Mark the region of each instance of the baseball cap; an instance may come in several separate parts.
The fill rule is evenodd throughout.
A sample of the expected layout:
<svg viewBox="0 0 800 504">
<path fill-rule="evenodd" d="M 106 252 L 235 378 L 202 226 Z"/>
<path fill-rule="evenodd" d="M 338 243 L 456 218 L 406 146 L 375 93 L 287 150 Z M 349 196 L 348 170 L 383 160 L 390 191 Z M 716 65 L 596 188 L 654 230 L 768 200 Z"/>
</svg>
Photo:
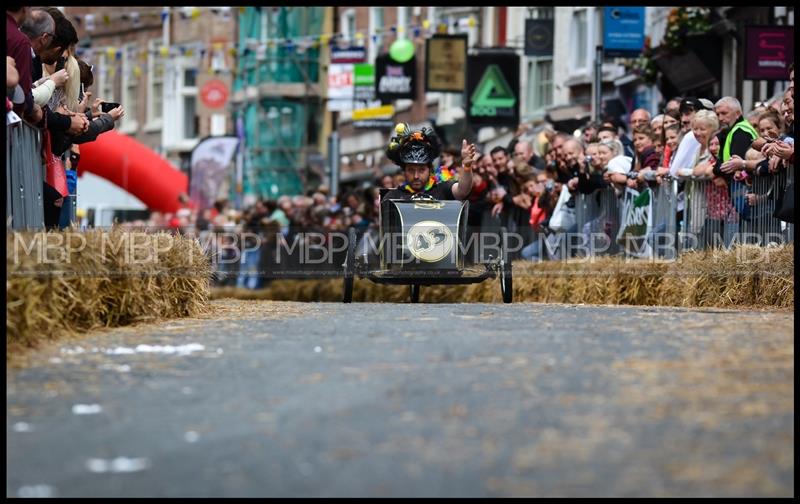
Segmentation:
<svg viewBox="0 0 800 504">
<path fill-rule="evenodd" d="M 714 111 L 714 103 L 710 100 L 703 98 L 699 98 L 698 100 L 703 107 L 708 110 L 713 111 Z"/>
<path fill-rule="evenodd" d="M 612 173 L 619 173 L 626 174 L 631 171 L 632 159 L 622 155 L 618 155 L 610 160 L 607 167 L 608 171 Z"/>
<path fill-rule="evenodd" d="M 704 109 L 709 110 L 714 110 L 714 105 L 710 100 L 703 98 L 686 98 L 681 101 L 679 108 L 679 112 L 682 114 L 692 111 L 696 111 Z"/>
</svg>

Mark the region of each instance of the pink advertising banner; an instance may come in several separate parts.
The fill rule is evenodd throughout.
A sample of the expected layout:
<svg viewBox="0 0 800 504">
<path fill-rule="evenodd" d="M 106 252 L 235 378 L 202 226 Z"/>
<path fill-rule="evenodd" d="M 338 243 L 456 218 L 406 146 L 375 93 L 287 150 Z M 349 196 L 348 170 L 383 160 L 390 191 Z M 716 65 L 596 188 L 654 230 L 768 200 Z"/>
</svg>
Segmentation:
<svg viewBox="0 0 800 504">
<path fill-rule="evenodd" d="M 788 68 L 794 57 L 793 51 L 794 47 L 794 29 L 790 26 L 746 26 L 745 80 L 788 80 Z"/>
</svg>

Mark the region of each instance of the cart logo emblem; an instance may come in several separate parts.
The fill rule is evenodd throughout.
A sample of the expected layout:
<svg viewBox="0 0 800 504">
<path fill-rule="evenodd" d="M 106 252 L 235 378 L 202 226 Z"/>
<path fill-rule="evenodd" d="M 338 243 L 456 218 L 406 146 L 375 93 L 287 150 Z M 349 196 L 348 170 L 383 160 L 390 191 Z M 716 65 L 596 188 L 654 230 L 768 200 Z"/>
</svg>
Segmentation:
<svg viewBox="0 0 800 504">
<path fill-rule="evenodd" d="M 417 223 L 410 228 L 406 236 L 409 251 L 418 259 L 425 262 L 438 262 L 448 255 L 452 251 L 454 244 L 454 238 L 452 233 L 448 227 L 441 222 L 430 220 L 425 220 Z"/>
<path fill-rule="evenodd" d="M 443 202 L 437 201 L 419 201 L 414 203 L 414 209 L 440 209 L 445 206 Z"/>
</svg>

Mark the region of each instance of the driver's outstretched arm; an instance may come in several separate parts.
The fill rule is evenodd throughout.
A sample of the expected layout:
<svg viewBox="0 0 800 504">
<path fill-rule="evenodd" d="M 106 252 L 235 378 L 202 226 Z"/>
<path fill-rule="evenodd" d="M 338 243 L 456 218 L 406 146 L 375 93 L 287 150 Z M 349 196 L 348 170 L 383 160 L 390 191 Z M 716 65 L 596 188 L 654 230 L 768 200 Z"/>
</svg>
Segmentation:
<svg viewBox="0 0 800 504">
<path fill-rule="evenodd" d="M 463 200 L 467 198 L 472 189 L 472 167 L 479 157 L 477 150 L 474 144 L 467 144 L 465 138 L 462 142 L 462 148 L 461 152 L 463 161 L 462 170 L 459 176 L 459 181 L 453 185 L 452 190 L 454 197 L 459 200 Z"/>
</svg>

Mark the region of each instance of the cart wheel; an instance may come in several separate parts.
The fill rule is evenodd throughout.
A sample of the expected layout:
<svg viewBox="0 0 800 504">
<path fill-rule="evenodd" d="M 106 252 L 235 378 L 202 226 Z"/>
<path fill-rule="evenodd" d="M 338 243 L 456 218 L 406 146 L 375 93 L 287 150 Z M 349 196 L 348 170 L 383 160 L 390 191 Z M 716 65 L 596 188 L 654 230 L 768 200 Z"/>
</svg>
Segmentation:
<svg viewBox="0 0 800 504">
<path fill-rule="evenodd" d="M 343 265 L 344 271 L 344 284 L 343 303 L 351 303 L 353 290 L 355 269 L 356 232 L 354 228 L 350 228 L 348 232 L 348 247 L 345 262 Z"/>
<path fill-rule="evenodd" d="M 513 281 L 511 264 L 504 261 L 502 261 L 500 265 L 500 280 L 502 297 L 504 303 L 512 303 L 513 297 Z"/>
<path fill-rule="evenodd" d="M 500 284 L 502 297 L 504 303 L 511 303 L 513 299 L 513 286 L 512 265 L 507 252 L 506 228 L 502 226 L 500 235 L 501 239 L 500 270 Z"/>
<path fill-rule="evenodd" d="M 411 284 L 410 287 L 410 293 L 411 303 L 418 303 L 419 301 L 421 286 L 416 284 Z"/>
</svg>

